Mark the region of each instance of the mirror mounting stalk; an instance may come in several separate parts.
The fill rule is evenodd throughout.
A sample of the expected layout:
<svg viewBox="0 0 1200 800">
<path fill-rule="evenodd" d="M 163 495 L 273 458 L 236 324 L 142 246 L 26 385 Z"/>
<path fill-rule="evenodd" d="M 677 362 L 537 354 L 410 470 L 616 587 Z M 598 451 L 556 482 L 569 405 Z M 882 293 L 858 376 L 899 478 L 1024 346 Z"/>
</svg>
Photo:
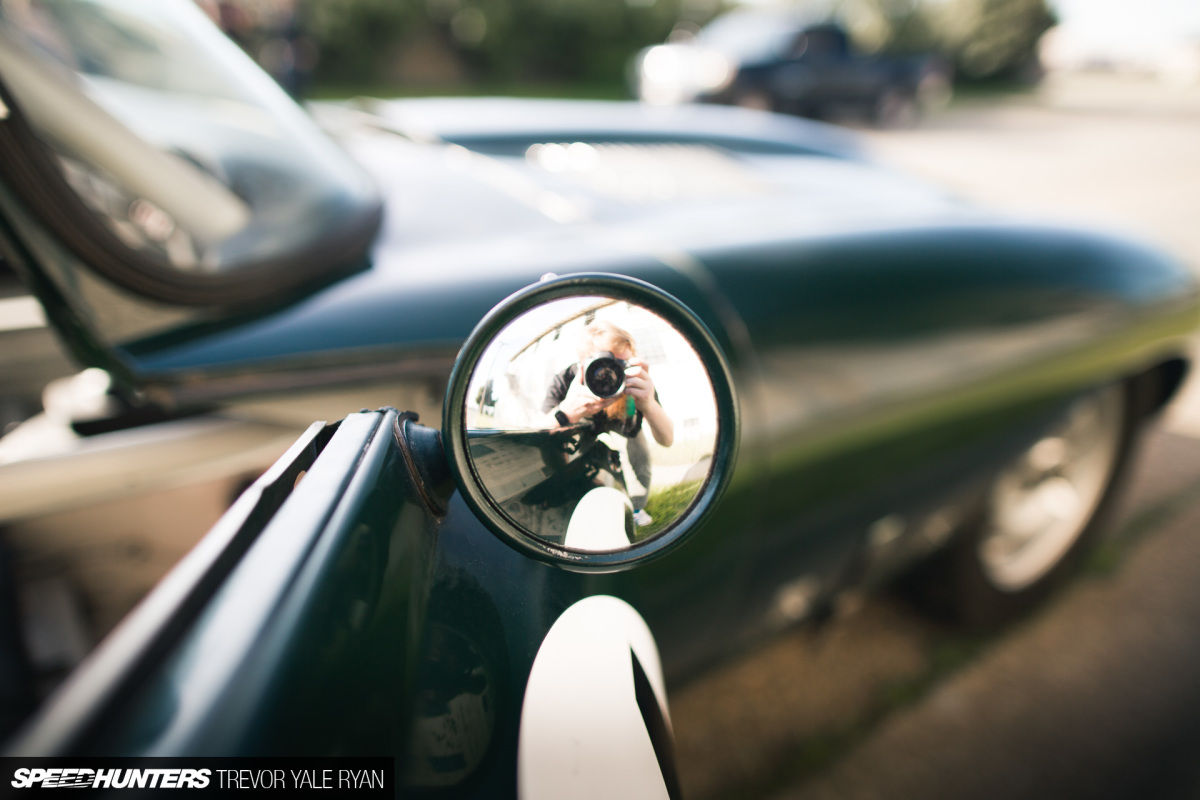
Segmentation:
<svg viewBox="0 0 1200 800">
<path fill-rule="evenodd" d="M 418 424 L 418 413 L 410 411 L 397 413 L 393 426 L 393 434 L 419 495 L 429 511 L 437 517 L 444 516 L 448 508 L 449 501 L 456 487 L 442 444 L 440 431 Z"/>
</svg>

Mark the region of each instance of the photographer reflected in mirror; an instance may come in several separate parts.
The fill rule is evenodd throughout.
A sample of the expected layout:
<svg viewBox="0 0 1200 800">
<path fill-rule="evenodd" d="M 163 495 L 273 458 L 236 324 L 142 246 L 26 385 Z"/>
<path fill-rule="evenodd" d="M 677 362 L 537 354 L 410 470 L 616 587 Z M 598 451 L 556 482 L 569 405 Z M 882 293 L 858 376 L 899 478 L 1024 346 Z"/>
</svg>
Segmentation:
<svg viewBox="0 0 1200 800">
<path fill-rule="evenodd" d="M 598 295 L 556 299 L 525 311 L 493 334 L 493 341 L 479 356 L 462 406 L 470 463 L 495 510 L 543 542 L 582 552 L 624 549 L 668 531 L 693 503 L 709 477 L 718 430 L 714 395 L 708 371 L 686 338 L 653 311 L 622 300 Z"/>
<path fill-rule="evenodd" d="M 650 458 L 642 433 L 643 422 L 647 423 L 656 442 L 663 447 L 670 447 L 674 440 L 674 424 L 661 405 L 648 364 L 637 356 L 636 342 L 628 332 L 608 320 L 594 320 L 582 330 L 578 348 L 579 360 L 556 375 L 543 402 L 543 411 L 549 415 L 550 426 L 566 426 L 590 419 L 599 431 L 616 433 L 627 439 L 626 451 L 629 464 L 643 491 L 631 497 L 634 507 L 634 521 L 640 526 L 649 525 L 652 519 L 644 507 L 648 497 L 651 478 Z"/>
</svg>

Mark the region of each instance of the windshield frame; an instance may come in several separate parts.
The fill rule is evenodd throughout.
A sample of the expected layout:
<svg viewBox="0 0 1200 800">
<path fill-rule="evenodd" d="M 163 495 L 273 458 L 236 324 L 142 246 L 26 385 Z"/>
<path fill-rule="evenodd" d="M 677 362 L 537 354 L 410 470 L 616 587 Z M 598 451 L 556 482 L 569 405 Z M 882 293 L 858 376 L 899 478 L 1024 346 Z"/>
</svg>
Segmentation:
<svg viewBox="0 0 1200 800">
<path fill-rule="evenodd" d="M 0 75 L 0 177 L 23 209 L 70 254 L 105 279 L 140 296 L 182 306 L 240 306 L 278 300 L 366 267 L 369 250 L 383 222 L 383 205 L 377 188 L 354 161 L 323 134 L 309 116 L 272 83 L 280 98 L 270 98 L 267 111 L 283 102 L 287 107 L 280 119 L 281 126 L 301 137 L 320 138 L 320 145 L 336 152 L 329 175 L 338 175 L 344 159 L 346 169 L 358 172 L 343 172 L 342 214 L 328 228 L 284 246 L 251 254 L 228 269 L 181 269 L 156 253 L 131 246 L 72 187 L 61 165 L 61 155 L 35 126 L 11 88 L 8 75 Z M 9 219 L 10 231 L 32 252 L 17 220 Z M 259 71 L 247 57 L 243 63 L 235 60 L 231 66 L 240 71 Z M 271 80 L 263 73 L 247 74 L 247 79 L 259 83 Z M 161 152 L 141 138 L 149 153 Z"/>
</svg>

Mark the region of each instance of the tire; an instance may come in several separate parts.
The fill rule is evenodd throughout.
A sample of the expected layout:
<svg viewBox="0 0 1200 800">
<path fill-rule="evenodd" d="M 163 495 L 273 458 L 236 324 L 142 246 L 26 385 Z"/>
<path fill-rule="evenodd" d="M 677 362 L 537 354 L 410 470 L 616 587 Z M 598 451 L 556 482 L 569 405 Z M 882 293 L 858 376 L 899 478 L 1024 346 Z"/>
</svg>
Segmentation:
<svg viewBox="0 0 1200 800">
<path fill-rule="evenodd" d="M 1120 382 L 1079 397 L 1040 439 L 1000 471 L 986 491 L 972 520 L 954 542 L 916 574 L 919 598 L 968 628 L 995 628 L 1025 614 L 1041 602 L 1072 573 L 1100 532 L 1127 470 L 1138 416 L 1130 387 Z"/>
<path fill-rule="evenodd" d="M 891 88 L 883 91 L 876 99 L 872 113 L 873 119 L 877 127 L 887 129 L 907 129 L 915 127 L 921 114 L 916 98 L 912 93 L 895 88 Z"/>
<path fill-rule="evenodd" d="M 953 84 L 949 72 L 938 70 L 930 70 L 919 80 L 915 93 L 917 103 L 922 113 L 944 110 L 949 104 L 953 95 Z"/>
</svg>

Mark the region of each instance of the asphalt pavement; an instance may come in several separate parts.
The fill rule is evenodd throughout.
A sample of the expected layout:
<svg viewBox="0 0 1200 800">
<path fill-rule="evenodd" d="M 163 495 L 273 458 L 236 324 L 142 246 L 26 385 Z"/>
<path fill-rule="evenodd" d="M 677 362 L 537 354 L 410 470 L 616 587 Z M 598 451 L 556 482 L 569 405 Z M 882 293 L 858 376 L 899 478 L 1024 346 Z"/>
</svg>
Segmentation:
<svg viewBox="0 0 1200 800">
<path fill-rule="evenodd" d="M 975 637 L 928 619 L 891 595 L 871 596 L 851 613 L 820 629 L 797 628 L 671 696 L 684 792 L 691 799 L 743 797 L 777 800 L 849 800 L 922 798 L 1200 798 L 1200 599 L 1200 380 L 1192 380 L 1145 441 L 1106 538 L 1078 577 L 1038 613 L 995 636 Z M 1025 96 L 965 100 L 909 131 L 863 131 L 877 159 L 950 188 L 964 197 L 1023 216 L 1121 230 L 1158 242 L 1196 269 L 1200 264 L 1200 89 L 1113 76 L 1057 77 Z"/>
</svg>

